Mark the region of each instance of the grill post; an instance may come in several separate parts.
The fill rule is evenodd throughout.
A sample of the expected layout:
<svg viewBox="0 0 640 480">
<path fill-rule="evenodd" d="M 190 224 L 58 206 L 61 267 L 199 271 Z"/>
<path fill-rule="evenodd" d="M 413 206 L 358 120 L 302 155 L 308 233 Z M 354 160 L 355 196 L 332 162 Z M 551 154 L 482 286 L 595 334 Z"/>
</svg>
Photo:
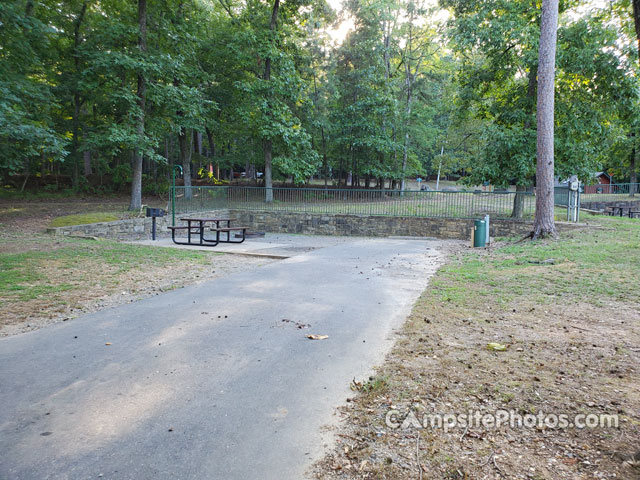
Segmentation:
<svg viewBox="0 0 640 480">
<path fill-rule="evenodd" d="M 146 216 L 152 218 L 152 240 L 155 241 L 156 239 L 156 218 L 165 216 L 166 212 L 162 209 L 158 208 L 153 208 L 147 207 Z"/>
</svg>

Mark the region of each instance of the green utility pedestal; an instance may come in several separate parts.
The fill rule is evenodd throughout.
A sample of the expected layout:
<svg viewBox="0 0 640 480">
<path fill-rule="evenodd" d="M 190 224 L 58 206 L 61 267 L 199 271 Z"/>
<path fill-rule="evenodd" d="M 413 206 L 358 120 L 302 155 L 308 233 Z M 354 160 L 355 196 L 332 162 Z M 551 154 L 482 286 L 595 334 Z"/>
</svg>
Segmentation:
<svg viewBox="0 0 640 480">
<path fill-rule="evenodd" d="M 475 220 L 474 225 L 473 247 L 486 247 L 486 224 L 485 220 Z"/>
</svg>

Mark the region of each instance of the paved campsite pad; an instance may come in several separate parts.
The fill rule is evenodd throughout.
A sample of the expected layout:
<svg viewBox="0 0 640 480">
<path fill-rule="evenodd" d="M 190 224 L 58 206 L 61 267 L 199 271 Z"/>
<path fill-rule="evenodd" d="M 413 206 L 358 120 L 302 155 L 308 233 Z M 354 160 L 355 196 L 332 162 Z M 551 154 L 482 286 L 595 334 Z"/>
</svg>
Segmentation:
<svg viewBox="0 0 640 480">
<path fill-rule="evenodd" d="M 187 246 L 174 244 L 170 238 L 160 238 L 156 241 L 148 240 L 135 242 L 136 244 L 151 245 L 175 248 L 218 252 L 223 253 L 280 258 L 286 258 L 321 248 L 354 242 L 354 237 L 336 236 L 317 236 L 293 234 L 284 234 L 266 233 L 265 236 L 249 238 L 244 242 L 239 244 L 229 244 L 221 243 L 214 247 L 195 245 Z"/>
<path fill-rule="evenodd" d="M 412 305 L 443 258 L 438 242 L 385 239 L 353 239 L 295 255 L 287 260 L 177 290 L 36 331 L 0 340 L 0 405 L 0 478 L 19 478 L 193 478 L 300 478 L 313 460 L 322 455 L 327 438 L 321 427 L 334 423 L 334 408 L 347 398 L 352 378 L 364 379 L 389 348 L 391 331 L 402 324 Z M 307 334 L 328 335 L 325 340 L 308 340 Z"/>
</svg>

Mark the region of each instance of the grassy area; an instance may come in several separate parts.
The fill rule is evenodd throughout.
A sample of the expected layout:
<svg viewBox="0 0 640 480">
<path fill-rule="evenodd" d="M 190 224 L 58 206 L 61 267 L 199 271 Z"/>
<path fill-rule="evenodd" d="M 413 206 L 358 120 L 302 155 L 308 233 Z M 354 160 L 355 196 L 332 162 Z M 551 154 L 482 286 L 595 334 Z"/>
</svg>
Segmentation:
<svg viewBox="0 0 640 480">
<path fill-rule="evenodd" d="M 131 245 L 108 241 L 97 241 L 66 238 L 53 240 L 53 237 L 45 237 L 41 239 L 43 246 L 53 243 L 52 248 L 46 248 L 19 253 L 0 253 L 0 298 L 6 302 L 18 300 L 23 301 L 42 298 L 79 287 L 87 283 L 91 284 L 100 283 L 101 272 L 107 272 L 114 281 L 117 276 L 136 270 L 167 266 L 175 263 L 193 262 L 203 264 L 208 262 L 212 253 Z"/>
<path fill-rule="evenodd" d="M 596 220 L 606 228 L 585 232 L 566 234 L 560 242 L 516 243 L 500 247 L 489 256 L 481 256 L 471 253 L 441 269 L 432 286 L 442 300 L 461 301 L 471 290 L 477 298 L 482 299 L 491 296 L 493 301 L 506 305 L 516 297 L 526 295 L 531 302 L 546 303 L 560 301 L 567 304 L 585 302 L 600 305 L 604 299 L 640 301 L 640 283 L 637 276 L 640 269 L 640 221 L 607 217 L 600 217 Z M 545 264 L 544 260 L 553 260 L 553 265 Z"/>
<path fill-rule="evenodd" d="M 103 222 L 108 222 L 122 219 L 122 212 L 93 212 L 91 213 L 75 214 L 57 217 L 51 221 L 50 226 L 53 227 L 61 227 L 75 225 L 79 225 Z"/>
<path fill-rule="evenodd" d="M 640 443 L 640 348 L 640 221 L 599 216 L 602 229 L 564 234 L 560 241 L 506 242 L 488 250 L 459 252 L 438 272 L 416 305 L 393 350 L 374 378 L 356 385 L 360 391 L 344 410 L 346 421 L 339 434 L 340 446 L 317 466 L 317 478 L 418 478 L 419 468 L 423 478 L 520 478 L 541 479 L 640 478 L 640 472 L 633 458 Z M 421 420 L 424 414 L 490 413 L 503 409 L 521 414 L 532 413 L 618 415 L 620 427 L 587 429 L 485 427 L 474 425 L 468 428 L 459 425 L 449 431 L 431 428 L 392 429 L 384 420 L 390 408 L 402 415 L 412 412 Z M 488 343 L 505 345 L 505 352 L 489 351 Z"/>
<path fill-rule="evenodd" d="M 107 306 L 115 305 L 160 292 L 177 288 L 206 279 L 215 277 L 238 268 L 249 268 L 256 263 L 245 259 L 239 264 L 240 260 L 218 253 L 155 247 L 118 243 L 113 241 L 55 237 L 40 234 L 0 236 L 0 327 L 13 324 L 23 332 L 22 324 L 32 328 Z"/>
<path fill-rule="evenodd" d="M 128 197 L 101 197 L 46 200 L 31 198 L 26 201 L 0 201 L 0 336 L 23 332 L 85 313 L 116 305 L 220 276 L 239 270 L 255 267 L 270 261 L 223 255 L 213 251 L 207 252 L 149 247 L 108 241 L 53 236 L 42 233 L 48 225 L 58 226 L 107 221 L 138 216 L 140 212 L 128 212 Z M 149 198 L 144 203 L 165 207 L 160 200 Z"/>
</svg>

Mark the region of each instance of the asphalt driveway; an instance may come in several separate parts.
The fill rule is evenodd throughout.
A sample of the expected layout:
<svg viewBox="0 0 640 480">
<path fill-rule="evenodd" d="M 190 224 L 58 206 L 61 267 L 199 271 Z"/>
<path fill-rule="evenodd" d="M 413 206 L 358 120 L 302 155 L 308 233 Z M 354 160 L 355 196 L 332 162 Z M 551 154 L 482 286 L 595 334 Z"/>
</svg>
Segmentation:
<svg viewBox="0 0 640 480">
<path fill-rule="evenodd" d="M 347 400 L 351 379 L 364 379 L 389 349 L 392 330 L 400 326 L 443 258 L 438 241 L 393 239 L 356 239 L 296 254 L 291 258 L 38 330 L 0 340 L 0 479 L 282 479 L 301 479 L 312 461 L 320 457 L 331 438 L 326 427 L 336 423 L 335 408 Z M 307 334 L 328 335 L 326 340 L 308 340 Z"/>
</svg>

